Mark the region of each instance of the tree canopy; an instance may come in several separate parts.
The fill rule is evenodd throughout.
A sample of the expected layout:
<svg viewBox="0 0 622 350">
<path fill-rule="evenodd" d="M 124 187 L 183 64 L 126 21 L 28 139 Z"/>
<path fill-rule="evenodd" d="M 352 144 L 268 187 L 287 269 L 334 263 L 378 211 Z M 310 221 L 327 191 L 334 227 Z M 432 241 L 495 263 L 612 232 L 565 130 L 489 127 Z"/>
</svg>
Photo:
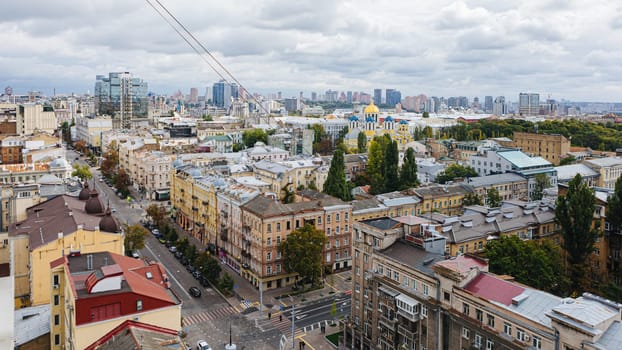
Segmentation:
<svg viewBox="0 0 622 350">
<path fill-rule="evenodd" d="M 619 233 L 622 229 L 622 175 L 616 180 L 614 192 L 608 199 L 607 208 L 607 219 L 611 226 L 610 230 L 615 233 Z"/>
<path fill-rule="evenodd" d="M 125 238 L 124 242 L 124 246 L 126 251 L 134 250 L 138 250 L 144 248 L 145 240 L 148 232 L 145 228 L 137 224 L 132 225 L 124 225 Z"/>
<path fill-rule="evenodd" d="M 492 240 L 487 243 L 485 255 L 489 260 L 489 270 L 494 273 L 504 275 L 511 275 L 520 283 L 564 297 L 567 293 L 568 281 L 563 269 L 561 250 L 551 240 L 533 241 L 535 240 L 523 241 L 517 236 L 504 236 L 497 240 Z"/>
<path fill-rule="evenodd" d="M 267 145 L 268 139 L 268 135 L 264 130 L 260 129 L 252 129 L 254 130 L 250 130 L 244 131 L 244 132 L 242 136 L 243 141 L 246 147 L 250 147 L 249 148 L 254 146 L 257 141 L 262 142 Z"/>
<path fill-rule="evenodd" d="M 398 166 L 399 160 L 399 153 L 397 143 L 397 141 L 391 140 L 389 139 L 385 155 L 384 170 L 384 185 L 383 192 L 390 192 L 398 190 L 400 186 L 399 179 L 399 170 Z"/>
<path fill-rule="evenodd" d="M 360 131 L 357 137 L 358 154 L 359 153 L 365 153 L 367 150 L 367 137 L 364 132 Z"/>
<path fill-rule="evenodd" d="M 317 229 L 312 224 L 307 224 L 295 230 L 284 240 L 279 244 L 278 249 L 282 255 L 284 263 L 284 267 L 287 272 L 296 272 L 302 279 L 309 278 L 316 284 L 319 280 L 323 266 L 323 250 L 327 240 L 324 232 Z"/>
<path fill-rule="evenodd" d="M 350 189 L 347 182 L 346 178 L 344 160 L 344 153 L 342 148 L 338 146 L 333 156 L 327 178 L 324 184 L 323 192 L 330 195 L 341 199 L 347 201 L 351 199 Z"/>
<path fill-rule="evenodd" d="M 152 222 L 161 230 L 162 230 L 167 220 L 167 216 L 168 214 L 166 208 L 162 204 L 158 205 L 156 204 L 152 204 L 147 207 L 146 211 L 147 215 L 151 218 Z"/>
<path fill-rule="evenodd" d="M 531 198 L 533 200 L 541 200 L 543 197 L 544 189 L 550 187 L 550 182 L 549 178 L 546 174 L 540 173 L 535 176 L 535 182 L 534 189 L 532 193 Z"/>
<path fill-rule="evenodd" d="M 595 209 L 595 196 L 593 190 L 584 183 L 580 174 L 578 174 L 569 182 L 567 193 L 559 196 L 556 202 L 555 217 L 561 228 L 561 234 L 563 239 L 562 246 L 566 253 L 567 267 L 570 277 L 572 285 L 572 291 L 580 294 L 589 287 L 589 282 L 586 281 L 586 271 L 587 259 L 593 252 L 595 240 L 598 236 L 598 232 L 592 227 L 592 222 Z"/>
<path fill-rule="evenodd" d="M 400 189 L 406 189 L 418 186 L 419 183 L 417 175 L 417 165 L 415 157 L 415 152 L 410 146 L 406 151 L 404 158 L 403 163 L 400 169 L 400 174 L 399 179 Z"/>
<path fill-rule="evenodd" d="M 367 169 L 367 176 L 371 187 L 370 192 L 376 194 L 392 191 L 399 188 L 398 167 L 399 155 L 397 152 L 397 142 L 391 140 L 391 137 L 387 134 L 374 137 L 370 145 L 368 153 L 369 157 Z"/>
<path fill-rule="evenodd" d="M 502 199 L 498 191 L 495 187 L 490 187 L 486 192 L 486 202 L 488 206 L 492 208 L 496 208 L 501 206 Z"/>
<path fill-rule="evenodd" d="M 73 164 L 73 166 L 74 170 L 73 170 L 71 175 L 77 177 L 82 181 L 90 179 L 93 177 L 89 167 L 90 166 L 86 165 Z"/>
<path fill-rule="evenodd" d="M 478 173 L 470 166 L 465 166 L 458 164 L 451 164 L 445 168 L 445 170 L 440 173 L 436 178 L 436 182 L 443 184 L 458 178 L 477 177 Z"/>
</svg>

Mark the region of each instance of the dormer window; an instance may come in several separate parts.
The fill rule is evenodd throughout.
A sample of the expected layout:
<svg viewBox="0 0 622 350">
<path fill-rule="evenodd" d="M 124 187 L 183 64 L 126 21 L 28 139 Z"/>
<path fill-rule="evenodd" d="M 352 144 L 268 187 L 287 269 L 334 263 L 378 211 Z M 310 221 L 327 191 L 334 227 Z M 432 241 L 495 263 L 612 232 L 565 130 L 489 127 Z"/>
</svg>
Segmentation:
<svg viewBox="0 0 622 350">
<path fill-rule="evenodd" d="M 136 301 L 136 310 L 138 311 L 142 311 L 143 307 L 142 300 L 141 301 L 140 299 Z"/>
</svg>

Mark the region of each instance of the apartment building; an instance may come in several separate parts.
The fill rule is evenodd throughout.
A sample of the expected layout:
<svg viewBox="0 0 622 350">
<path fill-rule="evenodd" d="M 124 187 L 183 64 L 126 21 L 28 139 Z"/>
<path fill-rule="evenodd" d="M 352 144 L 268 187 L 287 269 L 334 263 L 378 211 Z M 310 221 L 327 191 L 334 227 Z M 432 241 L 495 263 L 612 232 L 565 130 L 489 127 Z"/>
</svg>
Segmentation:
<svg viewBox="0 0 622 350">
<path fill-rule="evenodd" d="M 260 161 L 252 165 L 255 177 L 259 180 L 270 184 L 271 191 L 281 198 L 285 196 L 284 188 L 290 191 L 294 191 L 300 187 L 309 187 L 312 183 L 320 190 L 325 180 L 319 176 L 317 170 L 321 167 L 321 163 L 310 159 L 300 159 L 287 161 L 273 162 L 265 160 Z"/>
<path fill-rule="evenodd" d="M 65 195 L 55 197 L 49 200 L 33 206 L 27 209 L 26 219 L 9 225 L 9 232 L 12 257 L 12 273 L 15 278 L 15 291 L 16 305 L 20 305 L 25 298 L 34 305 L 38 305 L 50 303 L 49 282 L 51 278 L 49 263 L 58 257 L 73 254 L 84 254 L 100 251 L 108 251 L 120 254 L 124 254 L 124 235 L 115 219 L 111 215 L 110 211 L 105 211 L 97 192 L 84 188 L 78 198 Z"/>
<path fill-rule="evenodd" d="M 586 160 L 582 163 L 599 173 L 599 178 L 597 182 L 597 186 L 602 188 L 609 189 L 615 189 L 615 183 L 622 174 L 622 158 L 618 157 L 608 157 L 606 158 L 597 158 Z"/>
<path fill-rule="evenodd" d="M 90 147 L 98 152 L 101 152 L 102 140 L 102 133 L 112 130 L 113 126 L 112 118 L 108 117 L 97 117 L 93 118 L 81 116 L 77 118 L 75 127 L 77 140 L 83 140 Z"/>
<path fill-rule="evenodd" d="M 498 191 L 499 195 L 502 200 L 528 200 L 528 180 L 524 177 L 518 174 L 512 173 L 505 173 L 501 174 L 498 174 L 467 178 L 464 183 L 472 188 L 472 192 L 480 197 L 485 205 L 487 200 L 487 191 L 492 188 L 494 188 Z"/>
<path fill-rule="evenodd" d="M 570 150 L 570 140 L 562 135 L 552 134 L 545 134 L 521 132 L 514 132 L 513 137 L 513 147 L 519 148 L 528 155 L 541 157 L 545 159 L 556 166 L 560 163 L 561 159 L 565 158 Z"/>
<path fill-rule="evenodd" d="M 466 194 L 470 192 L 470 189 L 462 183 L 455 183 L 457 184 L 443 185 L 434 184 L 427 186 L 412 189 L 413 193 L 421 199 L 421 213 L 437 212 L 448 215 L 456 215 L 462 212 L 462 202 Z"/>
<path fill-rule="evenodd" d="M 46 290 L 51 303 L 50 326 L 50 341 L 52 350 L 69 349 L 84 349 L 96 342 L 101 342 L 103 336 L 129 321 L 134 321 L 168 330 L 168 334 L 181 331 L 181 300 L 170 287 L 169 277 L 161 263 L 153 263 L 105 251 L 86 254 L 75 254 L 65 255 L 48 263 L 49 276 Z"/>
<path fill-rule="evenodd" d="M 332 271 L 347 268 L 351 265 L 350 250 L 351 229 L 353 224 L 352 211 L 352 206 L 334 197 L 324 196 L 320 199 L 287 204 L 280 203 L 274 196 L 270 197 L 261 195 L 253 198 L 241 206 L 242 212 L 242 231 L 246 245 L 242 255 L 250 258 L 249 268 L 242 269 L 242 275 L 257 287 L 261 284 L 264 290 L 283 287 L 295 283 L 295 274 L 287 272 L 277 248 L 281 241 L 286 239 L 291 232 L 307 224 L 311 224 L 326 234 L 327 241 L 324 251 L 323 264 Z"/>
<path fill-rule="evenodd" d="M 136 171 L 130 175 L 135 189 L 144 193 L 149 199 L 158 199 L 158 194 L 170 191 L 170 179 L 172 166 L 175 156 L 159 151 L 143 151 L 136 153 L 136 165 L 131 168 Z"/>
<path fill-rule="evenodd" d="M 426 222 L 405 217 L 373 219 L 355 223 L 354 228 L 352 281 L 353 279 L 352 316 L 344 321 L 346 346 L 360 349 L 551 349 L 616 349 L 622 338 L 622 305 L 587 293 L 577 298 L 561 298 L 511 281 L 488 272 L 487 260 L 468 254 L 446 259 L 444 255 L 444 238 Z"/>
</svg>

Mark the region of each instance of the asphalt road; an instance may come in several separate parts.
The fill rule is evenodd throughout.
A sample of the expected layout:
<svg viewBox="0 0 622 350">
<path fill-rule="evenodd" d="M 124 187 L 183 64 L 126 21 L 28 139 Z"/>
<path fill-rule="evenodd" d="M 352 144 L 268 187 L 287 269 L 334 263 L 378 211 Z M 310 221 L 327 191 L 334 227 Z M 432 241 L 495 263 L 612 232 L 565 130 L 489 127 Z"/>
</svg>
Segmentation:
<svg viewBox="0 0 622 350">
<path fill-rule="evenodd" d="M 336 320 L 350 314 L 351 306 L 351 296 L 341 296 L 333 295 L 333 296 L 316 301 L 311 303 L 307 303 L 300 305 L 294 307 L 295 328 L 297 329 L 316 324 L 319 322 L 329 320 Z M 290 306 L 282 311 L 283 317 L 286 317 L 291 320 L 292 312 L 292 307 Z M 335 315 L 331 314 L 333 308 L 333 304 L 335 304 Z"/>
</svg>

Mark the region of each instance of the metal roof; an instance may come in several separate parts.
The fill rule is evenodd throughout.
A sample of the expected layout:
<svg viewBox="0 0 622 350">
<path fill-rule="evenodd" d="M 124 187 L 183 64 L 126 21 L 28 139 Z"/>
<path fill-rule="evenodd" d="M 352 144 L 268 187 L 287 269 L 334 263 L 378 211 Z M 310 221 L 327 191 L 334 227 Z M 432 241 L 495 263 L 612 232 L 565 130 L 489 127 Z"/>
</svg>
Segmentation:
<svg viewBox="0 0 622 350">
<path fill-rule="evenodd" d="M 36 306 L 14 310 L 15 330 L 14 338 L 16 347 L 17 346 L 24 344 L 40 336 L 50 332 L 50 321 L 51 307 L 50 303 L 45 305 Z"/>
<path fill-rule="evenodd" d="M 550 166 L 553 164 L 541 157 L 530 157 L 522 151 L 505 151 L 503 152 L 498 152 L 498 155 L 502 157 L 511 163 L 518 168 L 525 168 L 545 166 Z"/>
</svg>

